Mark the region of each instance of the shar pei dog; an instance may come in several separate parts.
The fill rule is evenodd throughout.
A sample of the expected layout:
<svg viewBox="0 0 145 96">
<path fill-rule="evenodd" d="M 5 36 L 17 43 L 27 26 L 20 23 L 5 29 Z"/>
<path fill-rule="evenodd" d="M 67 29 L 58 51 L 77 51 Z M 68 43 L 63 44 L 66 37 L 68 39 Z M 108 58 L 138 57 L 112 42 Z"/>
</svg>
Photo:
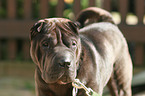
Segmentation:
<svg viewBox="0 0 145 96">
<path fill-rule="evenodd" d="M 34 25 L 31 29 L 30 35 L 30 39 L 31 43 L 30 52 L 32 59 L 36 65 L 35 76 L 36 88 L 36 92 L 37 96 L 72 96 L 72 92 L 73 88 L 72 83 L 76 77 L 84 84 L 92 89 L 96 92 L 101 96 L 103 95 L 103 90 L 105 86 L 108 86 L 112 96 L 131 96 L 132 67 L 132 63 L 128 49 L 128 46 L 126 40 L 123 35 L 114 22 L 112 17 L 110 13 L 102 9 L 94 7 L 90 7 L 81 11 L 77 17 L 76 21 L 72 21 L 68 19 L 62 18 L 48 18 L 40 20 L 36 23 Z M 85 90 L 79 89 L 76 96 L 86 96 Z"/>
</svg>

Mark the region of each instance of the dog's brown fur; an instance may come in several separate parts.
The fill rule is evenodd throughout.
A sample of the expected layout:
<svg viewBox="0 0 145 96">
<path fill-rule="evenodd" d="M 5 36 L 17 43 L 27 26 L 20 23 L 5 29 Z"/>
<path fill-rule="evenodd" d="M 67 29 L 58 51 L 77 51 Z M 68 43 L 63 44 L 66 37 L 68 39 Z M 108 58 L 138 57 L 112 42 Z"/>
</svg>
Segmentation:
<svg viewBox="0 0 145 96">
<path fill-rule="evenodd" d="M 36 87 L 37 96 L 72 96 L 72 87 L 71 82 L 76 78 L 80 79 L 86 86 L 91 88 L 99 94 L 102 95 L 103 93 L 103 89 L 106 85 L 108 83 L 109 88 L 113 96 L 131 96 L 131 91 L 132 69 L 132 64 L 128 49 L 127 43 L 124 37 L 120 31 L 114 23 L 112 16 L 108 12 L 104 10 L 99 8 L 92 7 L 84 10 L 78 15 L 77 20 L 83 28 L 79 29 L 77 24 L 67 19 L 62 18 L 58 18 L 44 19 L 39 21 L 32 27 L 30 35 L 31 43 L 31 56 L 33 60 L 37 65 L 35 73 Z M 79 90 L 77 96 L 86 96 L 84 90 Z M 90 24 L 90 21 L 93 22 L 95 23 Z M 96 23 L 96 21 L 99 22 L 101 23 Z"/>
</svg>

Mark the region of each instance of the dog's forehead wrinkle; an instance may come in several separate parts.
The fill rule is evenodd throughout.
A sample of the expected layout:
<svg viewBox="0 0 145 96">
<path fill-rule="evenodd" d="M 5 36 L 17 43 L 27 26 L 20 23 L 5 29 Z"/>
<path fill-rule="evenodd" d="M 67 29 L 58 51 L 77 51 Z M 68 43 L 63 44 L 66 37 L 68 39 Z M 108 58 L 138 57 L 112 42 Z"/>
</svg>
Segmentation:
<svg viewBox="0 0 145 96">
<path fill-rule="evenodd" d="M 69 20 L 64 18 L 49 18 L 51 19 L 46 19 L 38 21 L 40 22 L 40 21 L 45 23 L 45 24 L 48 26 L 44 28 L 47 28 L 47 33 L 51 33 L 51 31 L 56 31 L 56 29 L 59 29 L 61 32 L 62 34 L 62 32 L 67 34 L 70 35 L 68 34 L 72 35 L 72 33 L 73 29 L 71 27 L 70 29 L 70 24 L 68 23 L 73 22 Z"/>
<path fill-rule="evenodd" d="M 48 24 L 51 24 L 49 23 L 54 24 L 60 25 L 65 24 L 67 24 L 68 22 L 72 22 L 70 20 L 63 18 L 52 18 L 48 19 L 44 19 L 44 22 Z"/>
<path fill-rule="evenodd" d="M 62 44 L 62 33 L 60 29 L 61 28 L 56 27 L 56 32 L 57 36 L 56 34 L 57 38 L 57 44 Z"/>
<path fill-rule="evenodd" d="M 52 31 L 46 34 L 48 36 L 46 37 L 51 37 L 56 36 L 56 32 L 54 31 Z"/>
<path fill-rule="evenodd" d="M 38 23 L 42 22 L 46 22 L 43 20 L 44 19 L 40 20 L 39 19 Z"/>
<path fill-rule="evenodd" d="M 48 38 L 52 36 L 52 34 L 50 33 L 48 34 L 47 35 Z"/>
<path fill-rule="evenodd" d="M 38 32 L 40 32 L 42 28 L 43 24 L 42 22 L 39 27 L 37 29 Z"/>
</svg>

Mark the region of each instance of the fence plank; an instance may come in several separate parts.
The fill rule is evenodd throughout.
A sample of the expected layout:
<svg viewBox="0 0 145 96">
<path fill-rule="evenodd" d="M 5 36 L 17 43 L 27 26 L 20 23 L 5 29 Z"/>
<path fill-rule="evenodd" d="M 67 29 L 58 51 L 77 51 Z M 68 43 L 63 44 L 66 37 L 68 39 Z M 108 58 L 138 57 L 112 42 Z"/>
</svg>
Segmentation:
<svg viewBox="0 0 145 96">
<path fill-rule="evenodd" d="M 17 43 L 15 39 L 12 39 L 8 40 L 8 59 L 10 60 L 14 60 L 16 58 L 16 54 L 17 50 L 16 52 L 17 48 Z"/>
<path fill-rule="evenodd" d="M 74 0 L 73 9 L 75 16 L 80 12 L 81 8 L 80 0 Z"/>
<path fill-rule="evenodd" d="M 111 0 L 103 0 L 102 3 L 102 8 L 103 8 L 108 11 L 111 11 Z"/>
<path fill-rule="evenodd" d="M 135 3 L 136 7 L 135 5 L 136 9 L 135 7 L 136 14 L 138 18 L 138 24 L 143 24 L 143 21 L 145 9 L 145 1 L 143 0 L 135 0 Z"/>
<path fill-rule="evenodd" d="M 17 21 L 9 21 L 9 23 L 7 19 L 6 21 L 1 20 L 0 23 L 0 27 L 1 31 L 0 34 L 0 38 L 7 38 L 7 39 L 11 37 L 12 38 L 28 38 L 30 29 L 36 21 L 27 20 Z M 144 31 L 145 29 L 144 25 L 136 25 L 132 26 L 134 25 L 129 26 L 123 25 L 119 25 L 119 27 L 122 31 L 125 36 L 126 36 L 127 40 L 131 41 L 132 42 L 140 42 L 144 43 L 145 41 L 145 37 L 144 39 L 145 33 Z"/>
<path fill-rule="evenodd" d="M 133 26 L 128 26 L 120 24 L 119 27 L 128 41 L 133 42 L 139 42 L 144 43 L 145 41 L 145 37 L 144 39 L 145 33 L 144 31 L 145 29 L 144 25 L 133 25 L 135 26 L 131 25 Z"/>
<path fill-rule="evenodd" d="M 40 18 L 44 18 L 48 17 L 48 11 L 49 9 L 48 4 L 48 0 L 40 0 Z"/>
<path fill-rule="evenodd" d="M 96 0 L 89 0 L 89 6 L 95 6 L 96 5 L 96 1 L 95 3 Z"/>
<path fill-rule="evenodd" d="M 7 4 L 8 16 L 9 19 L 15 19 L 16 15 L 16 0 L 7 0 Z"/>
<path fill-rule="evenodd" d="M 32 14 L 31 15 L 32 11 L 32 7 L 31 9 L 32 5 L 32 0 L 24 0 L 24 18 L 26 19 L 30 19 Z"/>
<path fill-rule="evenodd" d="M 145 10 L 144 5 L 144 0 L 135 0 L 135 11 L 138 18 L 138 24 L 141 24 L 139 25 L 131 26 L 125 25 L 126 23 L 126 18 L 128 11 L 128 5 L 130 0 L 119 0 L 119 11 L 121 16 L 122 24 L 119 25 L 120 28 L 127 39 L 129 41 L 133 42 L 137 42 L 137 44 L 135 48 L 135 64 L 141 65 L 142 63 L 143 65 L 144 53 L 144 47 L 143 45 L 145 41 L 144 35 L 145 37 L 145 28 L 143 24 L 143 18 Z M 0 38 L 4 38 L 4 39 L 8 40 L 8 57 L 9 59 L 13 59 L 16 58 L 17 44 L 16 38 L 19 38 L 28 39 L 28 36 L 30 28 L 31 28 L 35 21 L 27 20 L 20 20 L 22 21 L 16 20 L 1 20 L 0 23 L 0 27 L 1 31 L 0 34 Z M 8 19 L 14 19 L 16 18 L 17 4 L 16 0 L 7 0 L 7 15 Z M 49 13 L 49 9 L 48 2 L 50 0 L 34 0 L 35 1 L 40 1 L 40 17 L 43 18 L 47 17 Z M 32 11 L 32 0 L 24 0 L 24 19 L 31 19 Z M 64 0 L 58 0 L 58 3 L 56 7 L 56 10 L 53 10 L 56 12 L 55 16 L 61 16 L 62 18 L 65 5 L 64 4 Z M 24 39 L 23 48 L 23 55 L 24 59 L 28 59 L 30 58 L 29 53 L 29 41 L 25 40 Z M 74 0 L 73 9 L 73 10 L 76 16 L 80 11 L 81 9 L 81 0 Z M 111 11 L 111 1 L 113 0 L 101 0 L 105 2 L 102 2 L 103 8 L 109 11 Z M 89 0 L 89 6 L 93 6 L 97 3 L 94 2 L 97 0 Z M 2 57 L 1 55 L 2 49 L 0 49 L 0 57 Z M 2 0 L 0 0 L 0 6 L 2 2 L 3 4 Z M 0 47 L 2 42 L 0 40 Z M 13 38 L 14 39 L 9 39 L 9 38 Z"/>
<path fill-rule="evenodd" d="M 56 16 L 61 17 L 63 17 L 64 5 L 64 0 L 58 0 L 57 6 L 56 9 Z"/>
<path fill-rule="evenodd" d="M 121 17 L 121 24 L 126 24 L 126 18 L 128 10 L 128 5 L 129 1 L 127 0 L 119 0 L 119 10 Z"/>
<path fill-rule="evenodd" d="M 137 44 L 135 47 L 135 64 L 138 65 L 142 65 L 144 60 L 144 44 L 142 42 L 141 44 Z"/>
<path fill-rule="evenodd" d="M 0 23 L 0 38 L 7 38 L 5 39 L 12 38 L 28 38 L 29 36 L 30 29 L 36 21 L 26 20 L 1 20 Z"/>
<path fill-rule="evenodd" d="M 30 44 L 29 40 L 23 40 L 23 46 L 22 44 L 23 48 L 22 51 L 23 49 L 23 57 L 25 60 L 29 60 L 30 58 L 30 54 L 29 50 L 30 48 Z"/>
</svg>

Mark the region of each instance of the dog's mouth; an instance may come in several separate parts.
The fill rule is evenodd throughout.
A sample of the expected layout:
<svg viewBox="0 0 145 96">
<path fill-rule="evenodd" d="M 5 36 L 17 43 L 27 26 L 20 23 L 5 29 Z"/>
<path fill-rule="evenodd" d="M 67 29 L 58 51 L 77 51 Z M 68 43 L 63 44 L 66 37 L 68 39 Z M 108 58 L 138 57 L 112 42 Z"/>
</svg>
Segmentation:
<svg viewBox="0 0 145 96">
<path fill-rule="evenodd" d="M 59 84 L 66 84 L 72 82 L 72 80 L 68 79 L 68 77 L 67 76 L 63 76 L 56 82 Z"/>
<path fill-rule="evenodd" d="M 57 83 L 60 84 L 66 84 L 70 83 L 75 79 L 71 77 L 66 75 L 61 75 L 63 76 L 59 78 L 61 79 L 58 79 Z"/>
<path fill-rule="evenodd" d="M 47 83 L 54 83 L 63 84 L 67 84 L 71 82 L 75 79 L 76 75 L 74 74 L 76 73 L 66 74 L 68 72 L 63 71 L 65 72 L 62 72 L 54 74 L 50 74 L 44 73 L 42 76 L 43 80 Z"/>
<path fill-rule="evenodd" d="M 63 85 L 67 84 L 67 82 L 64 82 L 60 80 L 59 79 L 57 83 Z"/>
<path fill-rule="evenodd" d="M 63 76 L 64 72 L 57 73 L 53 73 L 43 72 L 42 75 L 42 79 L 47 83 L 55 83 Z"/>
</svg>

